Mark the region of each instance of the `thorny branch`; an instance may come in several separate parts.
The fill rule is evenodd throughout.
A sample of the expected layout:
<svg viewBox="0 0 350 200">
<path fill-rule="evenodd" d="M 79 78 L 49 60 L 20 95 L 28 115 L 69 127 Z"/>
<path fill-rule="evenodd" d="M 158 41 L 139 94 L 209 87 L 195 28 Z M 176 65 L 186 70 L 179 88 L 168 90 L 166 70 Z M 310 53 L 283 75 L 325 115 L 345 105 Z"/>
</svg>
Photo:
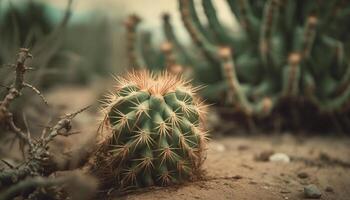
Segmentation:
<svg viewBox="0 0 350 200">
<path fill-rule="evenodd" d="M 64 116 L 50 129 L 48 134 L 43 134 L 41 138 L 37 140 L 33 140 L 29 134 L 25 136 L 27 143 L 29 146 L 29 151 L 28 149 L 29 156 L 28 160 L 23 165 L 0 172 L 0 189 L 2 185 L 9 185 L 14 184 L 23 179 L 29 176 L 38 175 L 43 176 L 47 176 L 53 172 L 57 169 L 55 165 L 51 160 L 48 144 L 58 135 L 64 136 L 68 136 L 73 134 L 76 132 L 71 132 L 72 127 L 71 125 L 71 121 L 75 116 L 89 108 L 89 106 L 72 113 Z"/>
<path fill-rule="evenodd" d="M 38 139 L 33 139 L 28 129 L 26 133 L 16 125 L 13 119 L 13 114 L 10 110 L 11 103 L 17 98 L 21 96 L 21 92 L 26 86 L 33 90 L 47 103 L 40 91 L 33 86 L 25 82 L 25 73 L 30 68 L 25 65 L 26 60 L 32 57 L 28 49 L 21 48 L 19 52 L 15 66 L 15 76 L 14 83 L 9 88 L 8 92 L 0 103 L 0 122 L 4 122 L 4 124 L 8 126 L 10 131 L 16 134 L 28 147 L 28 157 L 22 165 L 15 167 L 4 161 L 8 165 L 8 169 L 0 171 L 0 190 L 9 187 L 11 188 L 8 189 L 26 186 L 26 182 L 19 182 L 28 177 L 39 178 L 34 181 L 35 184 L 38 179 L 40 184 L 44 181 L 44 185 L 52 181 L 46 182 L 41 178 L 49 176 L 53 172 L 57 171 L 57 167 L 51 159 L 49 148 L 49 143 L 57 136 L 68 136 L 77 133 L 71 131 L 72 127 L 71 123 L 72 119 L 90 107 L 88 106 L 72 113 L 62 116 L 56 124 L 43 130 L 41 137 Z M 12 188 L 11 185 L 15 185 Z"/>
<path fill-rule="evenodd" d="M 21 96 L 21 92 L 24 87 L 25 87 L 24 80 L 25 72 L 29 69 L 25 64 L 25 63 L 28 58 L 32 58 L 32 55 L 30 54 L 28 49 L 23 48 L 19 51 L 16 63 L 14 66 L 15 68 L 15 78 L 14 82 L 9 88 L 7 93 L 2 101 L 0 101 L 0 122 L 5 122 L 5 123 L 10 129 L 10 131 L 14 132 L 18 137 L 27 143 L 29 142 L 27 138 L 25 133 L 18 127 L 16 125 L 13 120 L 13 114 L 9 109 L 10 106 L 13 101 L 20 96 Z"/>
</svg>

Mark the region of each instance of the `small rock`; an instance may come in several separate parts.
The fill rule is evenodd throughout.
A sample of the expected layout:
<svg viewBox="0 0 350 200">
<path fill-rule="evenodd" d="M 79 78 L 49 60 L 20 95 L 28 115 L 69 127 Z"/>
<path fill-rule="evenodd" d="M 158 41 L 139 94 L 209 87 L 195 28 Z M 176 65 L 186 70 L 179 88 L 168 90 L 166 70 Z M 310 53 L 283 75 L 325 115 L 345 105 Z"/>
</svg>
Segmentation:
<svg viewBox="0 0 350 200">
<path fill-rule="evenodd" d="M 218 144 L 215 146 L 215 150 L 219 152 L 224 152 L 226 149 L 224 145 L 222 144 Z"/>
<path fill-rule="evenodd" d="M 253 170 L 254 168 L 252 166 L 245 164 L 241 164 L 241 166 L 247 169 Z"/>
<path fill-rule="evenodd" d="M 236 175 L 231 178 L 238 180 L 244 178 L 240 175 Z"/>
<path fill-rule="evenodd" d="M 321 193 L 319 189 L 315 185 L 311 184 L 312 185 L 306 185 L 308 186 L 304 187 L 304 195 L 306 198 L 310 198 L 319 199 L 321 197 Z"/>
<path fill-rule="evenodd" d="M 240 151 L 244 151 L 249 149 L 249 146 L 245 145 L 239 145 L 237 149 Z"/>
<path fill-rule="evenodd" d="M 325 189 L 326 192 L 334 193 L 334 189 L 330 186 L 327 186 Z"/>
<path fill-rule="evenodd" d="M 289 163 L 290 161 L 290 160 L 289 156 L 283 153 L 274 153 L 276 154 L 272 154 L 269 158 L 269 161 L 272 162 L 278 162 Z"/>
<path fill-rule="evenodd" d="M 258 183 L 254 181 L 249 181 L 249 184 L 253 185 L 257 185 Z"/>
<path fill-rule="evenodd" d="M 280 193 L 285 194 L 292 193 L 290 191 L 286 190 L 281 190 Z"/>
<path fill-rule="evenodd" d="M 305 172 L 299 172 L 297 175 L 299 178 L 304 179 L 309 177 L 309 175 Z"/>
<path fill-rule="evenodd" d="M 269 161 L 269 157 L 273 154 L 274 154 L 274 151 L 270 150 L 266 150 L 264 151 L 259 154 L 255 156 L 255 160 L 259 161 L 263 161 L 265 162 Z"/>
</svg>

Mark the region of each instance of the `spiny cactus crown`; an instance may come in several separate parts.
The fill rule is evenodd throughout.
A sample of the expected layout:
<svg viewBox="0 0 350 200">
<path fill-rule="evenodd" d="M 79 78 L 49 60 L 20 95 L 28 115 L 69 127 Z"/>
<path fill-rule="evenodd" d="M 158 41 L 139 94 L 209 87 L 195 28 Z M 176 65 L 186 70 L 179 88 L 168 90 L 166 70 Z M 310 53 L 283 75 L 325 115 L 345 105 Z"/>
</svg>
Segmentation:
<svg viewBox="0 0 350 200">
<path fill-rule="evenodd" d="M 100 168 L 105 171 L 105 175 L 111 177 L 116 177 L 116 184 L 120 187 L 142 187 L 154 185 L 166 185 L 183 181 L 191 178 L 198 174 L 200 166 L 203 160 L 202 154 L 206 141 L 206 135 L 204 131 L 202 123 L 205 111 L 205 106 L 195 95 L 197 88 L 192 88 L 185 82 L 176 76 L 165 73 L 154 75 L 145 71 L 129 73 L 125 78 L 116 78 L 118 83 L 115 90 L 108 95 L 106 103 L 104 124 L 108 129 L 108 133 L 102 143 L 103 148 L 99 150 L 106 153 L 100 161 Z"/>
</svg>

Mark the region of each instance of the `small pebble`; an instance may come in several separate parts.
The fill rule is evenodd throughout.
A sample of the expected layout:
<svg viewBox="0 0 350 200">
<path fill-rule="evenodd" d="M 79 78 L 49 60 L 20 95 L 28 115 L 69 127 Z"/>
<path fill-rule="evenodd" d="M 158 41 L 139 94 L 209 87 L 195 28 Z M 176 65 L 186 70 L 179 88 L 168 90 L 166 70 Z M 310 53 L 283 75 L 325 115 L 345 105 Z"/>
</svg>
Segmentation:
<svg viewBox="0 0 350 200">
<path fill-rule="evenodd" d="M 244 151 L 249 149 L 249 146 L 245 145 L 239 145 L 237 149 L 240 151 Z"/>
<path fill-rule="evenodd" d="M 290 180 L 282 180 L 287 184 L 291 183 L 290 182 Z"/>
<path fill-rule="evenodd" d="M 263 186 L 264 189 L 268 190 L 270 188 L 267 186 Z"/>
<path fill-rule="evenodd" d="M 326 192 L 334 193 L 334 189 L 330 186 L 327 186 L 325 189 Z"/>
<path fill-rule="evenodd" d="M 217 144 L 215 147 L 215 150 L 219 152 L 224 152 L 226 150 L 225 146 L 221 144 Z"/>
<path fill-rule="evenodd" d="M 265 162 L 269 161 L 269 157 L 273 154 L 274 154 L 274 151 L 270 150 L 266 150 L 264 151 L 259 154 L 255 156 L 255 160 L 259 161 L 263 161 Z"/>
<path fill-rule="evenodd" d="M 321 197 L 321 193 L 319 189 L 315 185 L 311 184 L 312 185 L 308 185 L 304 187 L 304 196 L 307 198 L 319 199 Z"/>
<path fill-rule="evenodd" d="M 231 178 L 238 180 L 244 178 L 240 175 L 236 175 Z"/>
<path fill-rule="evenodd" d="M 302 179 L 308 178 L 310 176 L 305 172 L 300 172 L 300 174 L 299 172 L 297 176 Z"/>
<path fill-rule="evenodd" d="M 285 194 L 292 193 L 290 191 L 286 190 L 281 190 L 280 193 Z"/>
<path fill-rule="evenodd" d="M 289 163 L 290 161 L 290 160 L 289 156 L 283 153 L 276 153 L 274 154 L 269 157 L 269 161 L 272 162 L 278 162 Z"/>
<path fill-rule="evenodd" d="M 258 184 L 258 183 L 254 181 L 250 181 L 249 184 L 254 185 Z"/>
</svg>

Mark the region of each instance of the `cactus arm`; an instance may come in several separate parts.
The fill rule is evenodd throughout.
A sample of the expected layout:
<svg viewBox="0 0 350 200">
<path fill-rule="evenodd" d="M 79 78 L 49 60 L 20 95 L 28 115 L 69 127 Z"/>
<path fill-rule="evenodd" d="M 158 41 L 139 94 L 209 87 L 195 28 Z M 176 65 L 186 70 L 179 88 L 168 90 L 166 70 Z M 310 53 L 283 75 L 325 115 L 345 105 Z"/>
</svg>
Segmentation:
<svg viewBox="0 0 350 200">
<path fill-rule="evenodd" d="M 269 0 L 265 5 L 262 24 L 260 32 L 259 49 L 262 62 L 266 68 L 270 66 L 273 67 L 272 64 L 271 52 L 273 51 L 271 49 L 272 45 L 272 34 L 275 28 L 276 22 L 278 18 L 279 7 L 278 2 L 279 4 L 279 0 Z"/>
<path fill-rule="evenodd" d="M 200 30 L 195 26 L 194 27 L 193 21 L 190 14 L 190 0 L 179 0 L 179 5 L 181 16 L 183 22 L 185 27 L 189 33 L 193 41 L 207 59 L 210 62 L 215 64 L 217 59 L 216 56 L 217 48 L 213 45 L 205 38 Z M 211 65 L 211 67 L 216 67 L 212 65 Z"/>
<path fill-rule="evenodd" d="M 241 18 L 241 14 L 237 5 L 237 0 L 226 0 L 227 4 L 228 4 L 231 11 L 234 15 L 235 17 L 239 19 Z"/>
<path fill-rule="evenodd" d="M 246 96 L 247 90 L 243 89 L 244 87 L 240 84 L 238 79 L 236 75 L 234 63 L 231 54 L 230 49 L 226 47 L 222 47 L 219 52 L 220 57 L 222 62 L 222 73 L 225 78 L 230 92 L 233 96 L 233 102 L 236 108 L 240 109 L 244 114 L 248 116 L 252 116 L 253 114 L 261 116 L 265 116 L 271 112 L 277 101 L 278 97 L 271 98 L 269 97 L 265 97 L 255 103 L 250 102 Z"/>
<path fill-rule="evenodd" d="M 139 42 L 137 42 L 137 53 L 141 56 L 138 56 L 138 60 L 139 59 L 137 62 L 141 65 L 139 66 L 146 66 L 147 68 L 158 67 L 160 66 L 156 66 L 155 59 L 157 59 L 156 53 L 152 47 L 151 36 L 152 35 L 148 32 L 142 32 L 139 36 Z"/>
<path fill-rule="evenodd" d="M 340 95 L 342 94 L 349 88 L 350 84 L 350 67 L 348 64 L 344 75 L 338 84 L 338 85 L 333 94 L 336 95 Z"/>
<path fill-rule="evenodd" d="M 219 54 L 222 62 L 222 71 L 223 77 L 225 77 L 228 87 L 228 89 L 233 97 L 234 104 L 245 113 L 247 114 L 251 114 L 252 110 L 247 98 L 244 93 L 242 89 L 236 74 L 234 63 L 231 56 L 231 50 L 227 47 L 222 47 L 220 50 Z"/>
<path fill-rule="evenodd" d="M 170 16 L 166 14 L 164 15 L 163 16 L 163 30 L 167 39 L 170 43 L 174 45 L 174 47 L 177 51 L 179 54 L 180 59 L 181 59 L 184 61 L 180 64 L 187 64 L 191 66 L 195 66 L 196 64 L 196 63 L 195 59 L 192 58 L 186 50 L 181 44 L 177 38 L 175 34 L 171 23 L 170 22 Z"/>
<path fill-rule="evenodd" d="M 315 80 L 314 78 L 309 71 L 304 70 L 303 72 L 302 81 L 302 89 L 304 94 L 306 98 L 311 99 L 313 98 L 315 92 L 316 86 Z"/>
<path fill-rule="evenodd" d="M 289 56 L 288 61 L 288 65 L 284 68 L 283 75 L 283 81 L 282 96 L 287 97 L 295 97 L 298 95 L 299 91 L 300 70 L 300 54 L 298 53 L 293 53 Z"/>
<path fill-rule="evenodd" d="M 162 45 L 161 50 L 165 56 L 165 64 L 168 71 L 171 71 L 171 69 L 175 64 L 176 66 L 176 60 L 173 49 L 172 43 L 168 42 L 164 42 Z"/>
<path fill-rule="evenodd" d="M 258 83 L 260 78 L 261 78 L 260 74 L 261 70 L 260 66 L 260 62 L 259 58 L 256 57 L 250 53 L 244 53 L 246 54 L 239 55 L 235 60 L 235 65 L 237 68 L 237 74 L 241 81 L 242 80 L 244 82 L 248 82 L 254 84 Z"/>
<path fill-rule="evenodd" d="M 247 96 L 248 94 L 250 98 L 254 100 L 260 99 L 260 98 L 265 96 L 273 92 L 274 82 L 270 79 L 266 79 L 268 80 L 263 80 L 257 85 L 251 86 L 250 90 L 247 91 Z"/>
<path fill-rule="evenodd" d="M 184 0 L 187 1 L 188 7 L 192 20 L 193 24 L 203 35 L 208 41 L 213 42 L 214 42 L 214 39 L 210 32 L 203 26 L 198 16 L 195 6 L 194 0 Z"/>
<path fill-rule="evenodd" d="M 210 28 L 213 30 L 219 43 L 224 44 L 231 44 L 235 46 L 236 49 L 237 47 L 237 39 L 228 34 L 228 30 L 225 29 L 221 24 L 218 19 L 216 12 L 216 10 L 212 2 L 212 0 L 202 0 L 202 4 L 204 9 L 204 12 L 207 17 Z"/>
<path fill-rule="evenodd" d="M 258 27 L 258 20 L 254 15 L 251 9 L 250 4 L 248 0 L 227 0 L 229 6 L 232 12 L 237 16 L 241 26 L 247 33 L 250 37 L 251 40 L 255 41 L 256 31 L 257 33 Z"/>
<path fill-rule="evenodd" d="M 201 96 L 202 96 L 211 101 L 213 101 L 217 100 L 221 93 L 222 95 L 226 90 L 227 92 L 227 85 L 225 81 L 222 81 L 212 84 L 209 85 L 204 88 L 199 92 Z"/>
<path fill-rule="evenodd" d="M 318 20 L 316 16 L 312 16 L 312 15 L 308 17 L 304 26 L 303 36 L 301 48 L 301 55 L 303 60 L 308 60 L 312 49 L 313 44 L 315 40 L 316 34 L 317 22 Z"/>
<path fill-rule="evenodd" d="M 183 66 L 178 64 L 176 58 L 176 56 L 173 50 L 173 46 L 172 43 L 168 42 L 164 42 L 161 47 L 161 50 L 165 57 L 165 66 L 168 72 L 175 74 L 180 74 L 183 70 Z"/>
<path fill-rule="evenodd" d="M 323 2 L 324 6 L 324 9 L 320 10 L 322 11 L 321 15 L 322 19 L 321 22 L 322 22 L 321 26 L 324 28 L 326 28 L 331 21 L 332 19 L 332 15 L 334 15 L 339 3 L 339 0 L 331 0 L 333 1 L 329 1 Z"/>
<path fill-rule="evenodd" d="M 343 43 L 330 37 L 324 35 L 321 39 L 324 44 L 325 44 L 330 48 L 334 49 L 335 56 L 335 60 L 337 69 L 336 69 L 341 78 L 340 79 L 336 85 L 334 90 L 331 95 L 332 96 L 340 96 L 345 93 L 348 87 L 349 87 L 350 81 L 350 68 L 348 64 L 345 64 L 346 62 L 344 55 L 344 50 Z"/>
<path fill-rule="evenodd" d="M 265 109 L 266 111 L 270 111 L 270 107 L 268 110 L 265 106 L 261 106 L 263 105 L 265 100 L 260 101 L 257 103 L 250 103 L 246 95 L 247 91 L 244 87 L 244 86 L 240 84 L 236 74 L 234 63 L 232 59 L 230 49 L 226 47 L 222 47 L 220 50 L 219 54 L 222 62 L 222 72 L 224 77 L 225 77 L 230 93 L 233 97 L 232 99 L 235 106 L 236 107 L 241 111 L 248 116 L 250 116 L 253 114 L 265 114 L 265 112 L 261 113 L 261 109 Z"/>
<path fill-rule="evenodd" d="M 321 112 L 326 113 L 333 112 L 344 113 L 348 112 L 350 108 L 350 103 L 349 105 L 350 99 L 350 88 L 348 87 L 344 92 L 344 93 L 339 96 L 335 97 L 331 99 L 327 99 L 323 100 L 316 97 L 313 97 L 312 100 L 318 107 L 318 108 Z"/>
<path fill-rule="evenodd" d="M 136 64 L 134 68 L 137 69 L 141 69 L 150 66 L 149 64 L 151 64 L 151 59 L 149 59 L 147 58 L 147 54 L 150 53 L 150 49 L 148 49 L 152 47 L 147 47 L 149 40 L 148 42 L 145 34 L 144 32 L 138 35 L 135 31 L 135 40 L 131 40 L 130 42 L 134 42 L 134 44 L 133 49 L 130 56 L 131 58 L 134 54 L 135 56 L 135 60 L 131 62 L 133 62 Z"/>
<path fill-rule="evenodd" d="M 321 38 L 322 42 L 327 46 L 332 49 L 334 49 L 336 62 L 337 67 L 340 68 L 345 62 L 345 55 L 343 43 L 338 40 L 332 38 L 325 35 L 324 34 Z"/>
<path fill-rule="evenodd" d="M 329 76 L 324 77 L 321 83 L 325 86 L 320 86 L 321 91 L 318 91 L 318 95 L 315 94 L 316 84 L 314 79 L 309 73 L 305 73 L 304 82 L 304 92 L 306 96 L 309 100 L 315 104 L 321 113 L 332 113 L 330 112 L 344 113 L 348 112 L 350 108 L 350 89 L 349 85 L 344 82 L 344 86 L 335 81 Z M 344 77 L 349 77 L 350 69 Z M 347 79 L 343 79 L 344 81 Z"/>
<path fill-rule="evenodd" d="M 285 18 L 284 23 L 285 23 L 284 26 L 288 29 L 285 32 L 287 33 L 293 30 L 295 19 L 296 1 L 292 0 L 288 0 L 283 4 L 282 4 L 284 8 L 285 13 L 283 14 L 285 15 L 284 20 Z"/>
<path fill-rule="evenodd" d="M 135 15 L 130 15 L 127 19 L 124 24 L 126 28 L 126 52 L 128 60 L 128 67 L 135 68 L 135 69 L 140 68 L 145 66 L 145 62 L 138 55 L 136 48 L 137 44 L 137 35 L 136 30 L 138 25 L 140 21 L 139 17 Z"/>
</svg>

